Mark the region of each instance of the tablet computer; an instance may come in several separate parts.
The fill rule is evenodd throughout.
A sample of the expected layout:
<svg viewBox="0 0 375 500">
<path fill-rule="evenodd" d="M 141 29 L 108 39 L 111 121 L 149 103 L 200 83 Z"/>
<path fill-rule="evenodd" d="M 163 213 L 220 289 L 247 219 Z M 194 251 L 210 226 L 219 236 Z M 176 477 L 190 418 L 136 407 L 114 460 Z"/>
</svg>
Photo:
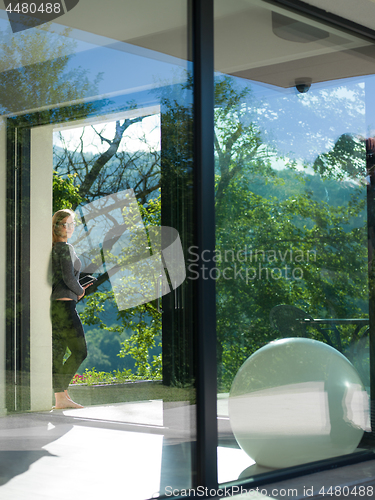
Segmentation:
<svg viewBox="0 0 375 500">
<path fill-rule="evenodd" d="M 90 275 L 86 275 L 82 277 L 79 280 L 80 285 L 83 287 L 92 283 L 96 281 L 97 279 L 94 277 Z"/>
</svg>

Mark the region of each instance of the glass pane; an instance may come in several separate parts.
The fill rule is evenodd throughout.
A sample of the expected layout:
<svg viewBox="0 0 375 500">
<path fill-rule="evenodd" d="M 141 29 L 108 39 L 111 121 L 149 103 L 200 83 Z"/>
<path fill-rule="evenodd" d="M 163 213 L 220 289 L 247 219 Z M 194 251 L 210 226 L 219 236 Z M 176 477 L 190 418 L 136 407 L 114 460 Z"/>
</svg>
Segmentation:
<svg viewBox="0 0 375 500">
<path fill-rule="evenodd" d="M 192 448 L 195 425 L 195 400 L 192 341 L 191 286 L 185 279 L 184 251 L 191 245 L 192 105 L 191 64 L 188 60 L 187 5 L 185 1 L 81 1 L 48 4 L 50 18 L 41 18 L 40 2 L 20 4 L 24 10 L 38 7 L 38 12 L 3 12 L 0 21 L 1 98 L 1 133 L 8 138 L 8 158 L 3 148 L 2 166 L 11 165 L 9 180 L 14 190 L 9 190 L 8 241 L 18 241 L 9 256 L 10 283 L 8 304 L 14 303 L 14 315 L 9 312 L 7 412 L 30 412 L 22 416 L 26 431 L 31 433 L 36 411 L 40 417 L 41 445 L 57 472 L 56 455 L 64 462 L 68 476 L 70 469 L 80 476 L 84 494 L 104 496 L 119 491 L 127 498 L 142 499 L 164 494 L 167 488 L 189 488 L 192 483 Z M 82 294 L 77 283 L 80 260 L 80 278 L 95 278 L 76 305 L 86 338 L 87 356 L 80 326 L 71 325 L 71 309 Z M 98 485 L 86 465 L 94 460 L 106 480 Z M 69 209 L 75 213 L 61 212 L 53 227 L 55 245 L 51 255 L 51 214 Z M 25 473 L 30 475 L 41 466 L 36 457 L 29 459 L 34 466 Z M 83 452 L 79 460 L 68 450 L 72 444 Z M 52 487 L 46 486 L 42 494 L 53 497 Z"/>
<path fill-rule="evenodd" d="M 216 267 L 218 352 L 218 418 L 219 432 L 218 465 L 220 483 L 359 451 L 367 447 L 370 430 L 369 404 L 371 389 L 369 340 L 371 328 L 372 293 L 373 213 L 373 125 L 374 47 L 370 42 L 265 2 L 215 0 L 215 61 Z"/>
</svg>

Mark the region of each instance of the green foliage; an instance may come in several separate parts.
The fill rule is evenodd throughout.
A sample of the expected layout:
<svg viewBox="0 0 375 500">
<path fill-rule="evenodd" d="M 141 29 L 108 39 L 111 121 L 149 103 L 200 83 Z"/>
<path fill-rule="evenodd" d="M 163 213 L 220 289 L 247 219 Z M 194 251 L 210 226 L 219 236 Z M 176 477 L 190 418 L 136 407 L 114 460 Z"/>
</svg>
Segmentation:
<svg viewBox="0 0 375 500">
<path fill-rule="evenodd" d="M 160 193 L 154 198 L 152 198 L 144 205 L 138 202 L 138 206 L 146 229 L 146 231 L 148 226 L 161 226 L 161 200 L 160 189 L 156 192 Z"/>
<path fill-rule="evenodd" d="M 71 174 L 65 177 L 61 177 L 55 169 L 53 172 L 53 212 L 57 212 L 55 211 L 66 208 L 72 209 L 73 206 L 76 206 L 82 202 L 83 200 L 79 194 L 79 187 L 74 185 L 74 179 L 75 175 Z"/>
<path fill-rule="evenodd" d="M 102 371 L 97 371 L 95 367 L 91 369 L 86 369 L 82 375 L 77 375 L 73 378 L 72 383 L 75 384 L 84 384 L 89 386 L 96 385 L 103 385 L 128 382 L 131 381 L 139 380 L 143 379 L 133 374 L 131 370 L 114 370 L 110 372 Z"/>
<path fill-rule="evenodd" d="M 90 369 L 95 366 L 97 370 L 102 371 L 123 370 L 132 368 L 134 364 L 131 360 L 119 359 L 118 354 L 121 346 L 121 342 L 131 334 L 126 330 L 122 332 L 104 330 L 93 326 L 85 326 L 85 335 L 88 348 L 88 355 L 79 368 L 78 373 L 82 374 L 86 368 Z M 113 314 L 110 318 L 106 313 L 104 320 L 108 325 L 113 320 Z"/>
<path fill-rule="evenodd" d="M 72 63 L 73 55 L 77 45 L 69 35 L 69 28 L 57 34 L 50 30 L 50 24 L 35 29 L 17 33 L 17 36 L 9 36 L 9 31 L 0 32 L 0 47 L 2 55 L 0 66 L 3 76 L 0 82 L 0 106 L 3 114 L 22 110 L 35 109 L 47 106 L 52 106 L 58 103 L 73 101 L 93 94 L 102 75 L 99 75 L 95 78 L 88 76 L 86 71 L 80 67 L 68 67 L 68 62 Z"/>
<path fill-rule="evenodd" d="M 138 316 L 136 321 L 132 320 L 128 321 L 128 326 L 132 329 L 133 333 L 129 339 L 123 341 L 119 356 L 122 357 L 129 355 L 135 360 L 135 364 L 137 371 L 137 375 L 146 379 L 155 378 L 161 378 L 161 354 L 154 356 L 152 362 L 149 358 L 149 352 L 151 348 L 155 346 L 156 338 L 160 338 L 161 328 L 161 320 L 160 313 L 151 309 L 152 307 L 139 306 L 133 309 L 138 309 Z M 145 312 L 149 312 L 148 313 L 145 321 Z M 149 316 L 153 317 L 150 322 Z M 143 307 L 144 311 L 140 311 Z"/>
<path fill-rule="evenodd" d="M 368 295 L 366 239 L 366 193 L 360 180 L 364 173 L 364 144 L 355 134 L 342 134 L 329 151 L 318 155 L 311 164 L 313 174 L 307 174 L 287 150 L 279 151 L 254 110 L 278 123 L 288 123 L 290 111 L 285 101 L 273 115 L 265 104 L 260 105 L 249 88 L 236 88 L 231 77 L 220 77 L 215 82 L 215 163 L 217 276 L 216 284 L 219 390 L 227 391 L 240 367 L 250 354 L 281 335 L 270 327 L 269 314 L 274 305 L 289 304 L 302 308 L 312 316 L 324 318 L 362 317 L 366 315 L 366 302 Z M 115 307 L 113 291 L 102 288 L 85 298 L 85 307 L 81 317 L 84 323 L 104 333 L 121 338 L 119 358 L 132 358 L 135 366 L 113 372 L 86 370 L 87 383 L 107 383 L 117 377 L 149 379 L 161 377 L 161 313 L 155 300 L 130 309 L 117 311 L 117 322 L 109 322 L 105 315 L 109 305 Z M 164 166 L 169 175 L 179 175 L 190 168 L 188 154 L 177 165 L 172 148 L 184 149 L 190 133 L 187 109 L 176 104 L 173 109 L 168 145 Z M 317 97 L 295 97 L 293 120 L 297 116 L 303 124 L 309 115 L 316 118 L 318 103 L 324 108 L 323 120 L 331 120 L 340 97 L 333 95 L 333 103 L 328 110 L 329 95 L 322 93 Z M 161 195 L 139 205 L 145 227 L 161 225 Z M 74 205 L 77 191 L 72 190 L 73 179 L 68 177 L 59 197 Z M 342 328 L 342 340 L 344 348 L 351 346 L 353 332 L 348 328 Z M 314 144 L 316 137 L 310 132 L 306 148 Z M 290 137 L 290 144 L 297 145 L 291 131 L 286 131 L 285 137 Z M 318 129 L 316 134 L 321 143 L 327 142 Z M 355 99 L 350 106 L 350 112 L 356 113 Z M 165 95 L 163 103 L 167 106 L 171 96 Z M 106 358 L 98 358 L 104 367 Z M 60 188 L 56 182 L 56 194 Z"/>
<path fill-rule="evenodd" d="M 266 144 L 260 122 L 251 116 L 251 109 L 261 109 L 249 89 L 236 90 L 232 80 L 225 78 L 216 82 L 215 141 L 216 169 L 215 183 L 216 195 L 216 280 L 219 390 L 228 390 L 242 363 L 254 352 L 280 335 L 270 327 L 269 314 L 274 305 L 289 304 L 302 308 L 314 317 L 329 318 L 362 317 L 366 315 L 366 301 L 368 297 L 367 268 L 366 193 L 359 179 L 363 178 L 365 170 L 363 141 L 352 134 L 342 135 L 330 152 L 318 156 L 313 166 L 318 175 L 309 175 L 295 168 L 295 162 L 283 161 L 288 170 L 276 171 L 273 164 L 282 159 L 276 148 Z M 351 344 L 353 329 L 343 328 L 341 332 L 344 349 Z M 305 103 L 305 115 L 309 109 Z"/>
<path fill-rule="evenodd" d="M 248 356 L 279 335 L 270 328 L 269 317 L 270 309 L 279 304 L 290 304 L 302 308 L 314 317 L 360 317 L 364 315 L 363 305 L 367 298 L 366 227 L 351 225 L 352 220 L 362 220 L 366 201 L 354 187 L 348 204 L 336 206 L 313 199 L 312 193 L 306 191 L 287 199 L 267 198 L 251 192 L 242 179 L 230 183 L 227 188 L 226 204 L 221 205 L 217 222 L 217 249 L 222 253 L 216 264 L 221 276 L 217 281 L 217 319 L 220 383 L 222 388 L 228 390 L 235 374 Z M 342 331 L 343 341 L 347 346 L 350 341 L 350 332 Z M 223 272 L 232 277 L 238 272 L 237 279 L 223 280 Z M 301 185 L 304 185 L 304 174 L 300 173 Z M 298 268 L 296 275 L 291 274 Z"/>
<path fill-rule="evenodd" d="M 123 310 L 117 310 L 113 290 L 96 291 L 86 297 L 84 310 L 79 314 L 84 324 L 97 326 L 105 335 L 116 334 L 128 337 L 120 341 L 120 351 L 118 355 L 120 358 L 129 357 L 134 361 L 135 373 L 130 369 L 125 372 L 129 374 L 132 372 L 132 376 L 144 379 L 154 379 L 161 378 L 161 353 L 153 354 L 153 350 L 160 351 L 161 343 L 161 311 L 157 306 L 157 301 L 142 304 L 132 308 Z M 145 228 L 160 224 L 161 206 L 161 195 L 151 200 L 145 205 L 139 205 Z M 117 322 L 110 325 L 104 316 L 110 302 L 117 311 Z"/>
<path fill-rule="evenodd" d="M 316 159 L 313 166 L 314 170 L 324 177 L 333 178 L 337 180 L 352 178 L 353 179 L 364 179 L 366 175 L 366 154 L 365 141 L 360 137 L 349 134 L 342 134 L 336 142 L 331 150 L 326 153 L 319 155 Z"/>
<path fill-rule="evenodd" d="M 130 381 L 145 380 L 145 378 L 143 375 L 137 375 L 133 373 L 131 369 L 118 370 L 114 370 L 109 372 L 105 371 L 97 371 L 95 367 L 93 367 L 90 369 L 86 368 L 82 375 L 76 374 L 71 383 L 74 384 L 97 385 L 112 384 L 125 383 Z M 149 374 L 146 378 L 148 380 L 159 380 L 162 378 L 156 374 Z"/>
<path fill-rule="evenodd" d="M 86 368 L 86 375 L 90 366 L 100 366 L 102 371 L 90 373 L 91 380 L 100 381 L 108 378 L 103 369 L 108 370 L 113 363 L 109 354 L 105 354 L 105 344 L 111 343 L 117 347 L 117 353 L 120 358 L 126 357 L 132 360 L 136 373 L 132 372 L 133 368 L 115 371 L 119 378 L 136 379 L 141 378 L 153 379 L 161 377 L 161 355 L 160 351 L 161 325 L 161 312 L 158 308 L 156 301 L 125 310 L 117 310 L 112 289 L 102 286 L 100 290 L 87 294 L 83 301 L 85 305 L 80 312 L 81 319 L 84 324 L 95 328 L 88 329 L 87 338 L 89 345 L 89 354 L 82 366 L 80 372 Z M 54 211 L 63 208 L 73 208 L 84 201 L 79 193 L 80 187 L 76 182 L 76 174 L 59 175 L 57 171 L 53 173 L 53 205 Z M 160 193 L 156 197 L 152 198 L 145 204 L 138 203 L 146 230 L 151 226 L 160 226 L 161 212 L 161 198 Z M 117 313 L 117 322 L 109 322 L 106 313 L 109 308 L 115 309 Z M 121 264 L 121 260 L 107 254 L 106 259 L 114 259 L 116 264 Z M 127 214 L 128 223 L 132 214 Z"/>
<path fill-rule="evenodd" d="M 88 296 L 85 300 L 85 307 L 83 311 L 80 315 L 83 323 L 87 325 L 97 325 L 104 335 L 111 335 L 114 342 L 119 345 L 120 351 L 118 356 L 122 358 L 129 356 L 134 360 L 135 368 L 134 376 L 146 379 L 160 378 L 161 369 L 161 354 L 156 355 L 152 355 L 151 352 L 154 348 L 160 346 L 161 326 L 161 312 L 157 310 L 156 305 L 152 303 L 143 304 L 133 308 L 124 310 L 117 311 L 117 322 L 113 324 L 109 325 L 101 313 L 105 313 L 105 308 L 109 302 L 115 303 L 112 290 L 104 292 L 96 292 Z M 129 337 L 124 340 L 115 341 L 113 334 Z M 132 373 L 132 369 L 128 369 L 127 373 Z M 96 346 L 100 342 L 96 340 Z"/>
</svg>

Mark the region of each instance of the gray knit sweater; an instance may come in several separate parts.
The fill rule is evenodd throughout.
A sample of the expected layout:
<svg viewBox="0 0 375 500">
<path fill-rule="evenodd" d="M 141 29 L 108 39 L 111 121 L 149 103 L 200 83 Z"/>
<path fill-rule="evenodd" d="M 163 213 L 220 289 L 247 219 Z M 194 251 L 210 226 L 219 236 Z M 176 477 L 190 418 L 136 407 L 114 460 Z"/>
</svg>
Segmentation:
<svg viewBox="0 0 375 500">
<path fill-rule="evenodd" d="M 52 254 L 52 272 L 53 276 L 52 285 L 52 291 L 51 300 L 67 298 L 77 301 L 78 300 L 78 296 L 83 294 L 84 290 L 78 282 L 81 266 L 81 262 L 77 256 L 72 245 L 65 242 L 58 242 L 53 245 Z"/>
</svg>

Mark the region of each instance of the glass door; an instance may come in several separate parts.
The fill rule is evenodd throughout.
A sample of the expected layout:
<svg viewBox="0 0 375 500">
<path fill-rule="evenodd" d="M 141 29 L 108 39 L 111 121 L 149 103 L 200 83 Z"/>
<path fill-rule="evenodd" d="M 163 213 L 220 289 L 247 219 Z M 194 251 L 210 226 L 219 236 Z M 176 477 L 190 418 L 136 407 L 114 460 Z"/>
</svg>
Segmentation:
<svg viewBox="0 0 375 500">
<path fill-rule="evenodd" d="M 74 440 L 97 456 L 97 434 L 88 439 L 84 422 L 91 421 L 93 432 L 99 421 L 110 439 L 106 448 L 104 434 L 101 451 L 106 457 L 117 453 L 110 443 L 126 451 L 126 487 L 123 483 L 123 461 L 108 470 L 109 491 L 122 491 L 128 497 L 143 499 L 176 488 L 189 488 L 192 483 L 192 448 L 195 438 L 195 401 L 192 320 L 192 290 L 186 279 L 184 255 L 192 239 L 192 99 L 191 66 L 187 54 L 187 2 L 112 2 L 105 4 L 81 1 L 48 23 L 35 24 L 35 16 L 2 18 L 2 112 L 6 116 L 7 150 L 8 184 L 8 252 L 7 411 L 32 412 L 47 416 L 46 432 L 50 424 L 62 430 L 58 440 L 50 438 L 44 447 L 49 453 L 63 456 L 64 441 Z M 50 312 L 51 294 L 51 214 L 66 209 L 74 211 L 75 230 L 68 240 L 82 263 L 81 277 L 89 275 L 97 279 L 76 306 L 86 334 L 87 356 L 73 375 L 68 389 L 69 397 L 84 407 L 50 410 L 54 404 L 52 382 L 53 343 Z M 65 362 L 72 354 L 69 347 L 64 354 Z M 69 426 L 60 427 L 62 415 Z M 148 480 L 143 482 L 146 467 Z"/>
<path fill-rule="evenodd" d="M 369 411 L 373 382 L 370 372 L 370 344 L 373 330 L 372 247 L 373 190 L 372 185 L 374 48 L 372 42 L 269 3 L 256 1 L 227 3 L 217 0 L 215 4 L 215 84 L 216 268 L 212 278 L 216 280 L 218 355 L 218 418 L 219 432 L 218 465 L 220 483 L 247 478 L 298 465 L 364 451 L 370 445 L 371 427 Z"/>
</svg>

